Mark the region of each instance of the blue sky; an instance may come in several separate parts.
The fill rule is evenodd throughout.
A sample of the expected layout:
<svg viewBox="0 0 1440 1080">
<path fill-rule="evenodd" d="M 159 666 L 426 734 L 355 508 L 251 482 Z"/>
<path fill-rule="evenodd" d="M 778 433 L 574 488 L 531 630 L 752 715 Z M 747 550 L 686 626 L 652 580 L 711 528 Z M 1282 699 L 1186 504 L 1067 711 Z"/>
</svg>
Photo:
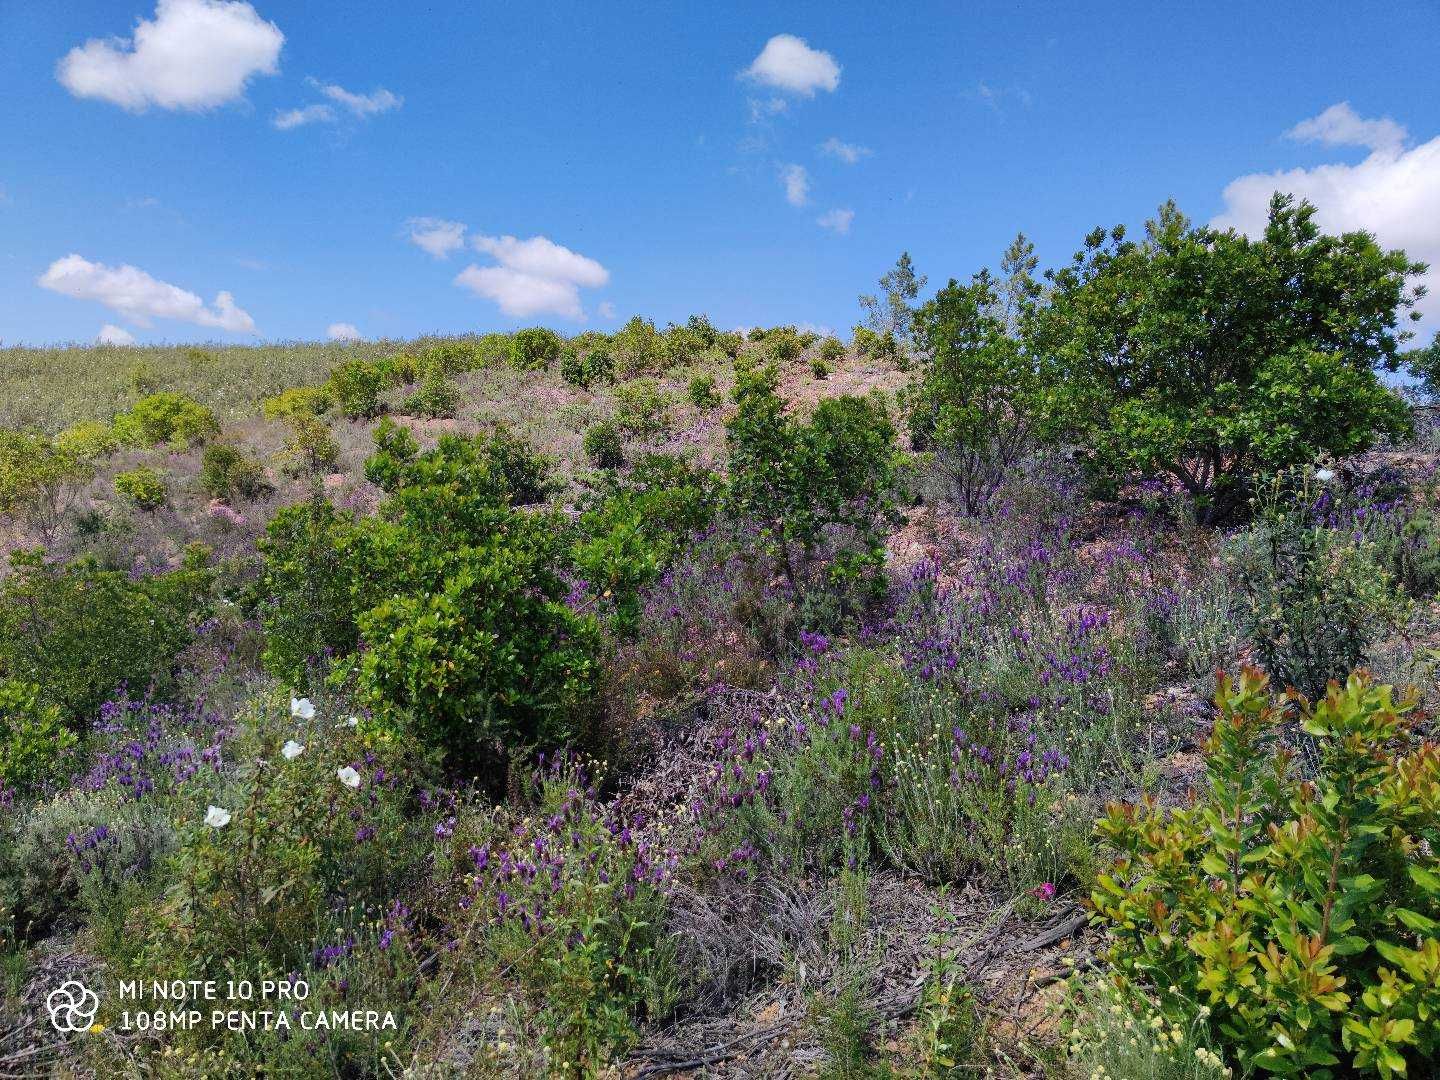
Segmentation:
<svg viewBox="0 0 1440 1080">
<path fill-rule="evenodd" d="M 92 341 L 103 326 L 141 341 L 317 339 L 350 326 L 367 338 L 547 325 L 611 330 L 636 312 L 662 323 L 704 310 L 721 327 L 788 322 L 847 330 L 858 318 L 856 299 L 907 248 L 934 285 L 992 262 L 1018 229 L 1033 238 L 1045 263 L 1065 261 L 1094 224 L 1139 223 L 1167 196 L 1194 217 L 1253 229 L 1268 190 L 1279 185 L 1313 195 L 1331 228 L 1363 226 L 1440 264 L 1440 11 L 1434 4 L 943 4 L 515 4 L 178 0 L 0 0 L 0 341 Z"/>
</svg>

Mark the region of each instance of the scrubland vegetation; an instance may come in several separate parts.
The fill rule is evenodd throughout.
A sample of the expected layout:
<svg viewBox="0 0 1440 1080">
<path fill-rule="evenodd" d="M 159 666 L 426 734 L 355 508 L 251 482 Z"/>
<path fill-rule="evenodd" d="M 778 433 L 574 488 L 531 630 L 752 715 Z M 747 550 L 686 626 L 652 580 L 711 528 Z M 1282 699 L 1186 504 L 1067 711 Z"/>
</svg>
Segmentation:
<svg viewBox="0 0 1440 1080">
<path fill-rule="evenodd" d="M 1405 328 L 1419 267 L 1364 235 L 1321 236 L 1308 206 L 1277 198 L 1261 240 L 1195 226 L 1167 204 L 1139 239 L 1097 229 L 1070 264 L 1045 274 L 1022 236 L 990 270 L 929 293 L 907 255 L 886 275 L 849 342 L 785 327 L 726 333 L 701 316 L 662 329 L 637 316 L 614 334 L 515 333 L 345 345 L 0 350 L 0 543 L 0 938 L 6 1075 L 305 1076 L 614 1076 L 707 1075 L 1159 1077 L 1429 1075 L 1440 1053 L 1440 745 L 1434 737 L 1440 574 L 1436 457 L 1427 416 L 1376 374 L 1408 365 L 1421 398 L 1440 384 L 1438 347 L 1414 349 Z M 308 999 L 267 1004 L 295 1022 L 247 1029 L 202 1025 L 128 1023 L 116 986 L 132 980 L 303 981 Z M 42 1003 L 67 978 L 94 988 L 101 1002 L 91 1031 L 54 1032 Z M 383 1030 L 301 1026 L 300 1013 L 363 1014 L 392 1015 Z"/>
</svg>

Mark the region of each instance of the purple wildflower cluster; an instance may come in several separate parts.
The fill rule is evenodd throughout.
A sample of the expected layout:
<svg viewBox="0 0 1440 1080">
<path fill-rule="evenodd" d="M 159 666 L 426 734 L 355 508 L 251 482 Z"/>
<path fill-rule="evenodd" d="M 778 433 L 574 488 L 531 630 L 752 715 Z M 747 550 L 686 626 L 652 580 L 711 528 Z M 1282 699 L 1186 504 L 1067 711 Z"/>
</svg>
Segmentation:
<svg viewBox="0 0 1440 1080">
<path fill-rule="evenodd" d="M 82 790 L 99 791 L 112 784 L 136 800 L 189 780 L 202 770 L 220 771 L 224 744 L 237 730 L 232 724 L 207 711 L 203 700 L 184 706 L 123 697 L 103 703 L 91 736 L 95 750 L 89 772 L 75 782 Z"/>
</svg>

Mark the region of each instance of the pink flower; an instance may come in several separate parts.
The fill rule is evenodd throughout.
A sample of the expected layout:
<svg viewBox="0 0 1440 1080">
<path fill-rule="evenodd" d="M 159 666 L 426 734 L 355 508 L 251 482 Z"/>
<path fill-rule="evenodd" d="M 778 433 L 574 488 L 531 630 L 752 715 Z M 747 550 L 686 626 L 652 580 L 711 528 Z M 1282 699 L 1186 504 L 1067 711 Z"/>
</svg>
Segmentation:
<svg viewBox="0 0 1440 1080">
<path fill-rule="evenodd" d="M 1053 899 L 1056 894 L 1056 889 L 1053 883 L 1046 881 L 1039 886 L 1031 890 L 1031 895 L 1036 898 L 1047 902 Z"/>
</svg>

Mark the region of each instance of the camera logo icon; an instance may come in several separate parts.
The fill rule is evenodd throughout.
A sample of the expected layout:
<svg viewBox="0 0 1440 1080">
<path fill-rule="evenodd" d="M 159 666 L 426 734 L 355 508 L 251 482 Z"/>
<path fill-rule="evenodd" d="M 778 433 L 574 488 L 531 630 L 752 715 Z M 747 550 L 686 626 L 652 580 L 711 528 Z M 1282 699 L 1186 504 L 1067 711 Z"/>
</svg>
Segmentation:
<svg viewBox="0 0 1440 1080">
<path fill-rule="evenodd" d="M 89 1029 L 99 1006 L 98 996 L 79 981 L 68 980 L 48 995 L 46 1003 L 52 1025 L 60 1032 L 79 1032 Z"/>
</svg>

